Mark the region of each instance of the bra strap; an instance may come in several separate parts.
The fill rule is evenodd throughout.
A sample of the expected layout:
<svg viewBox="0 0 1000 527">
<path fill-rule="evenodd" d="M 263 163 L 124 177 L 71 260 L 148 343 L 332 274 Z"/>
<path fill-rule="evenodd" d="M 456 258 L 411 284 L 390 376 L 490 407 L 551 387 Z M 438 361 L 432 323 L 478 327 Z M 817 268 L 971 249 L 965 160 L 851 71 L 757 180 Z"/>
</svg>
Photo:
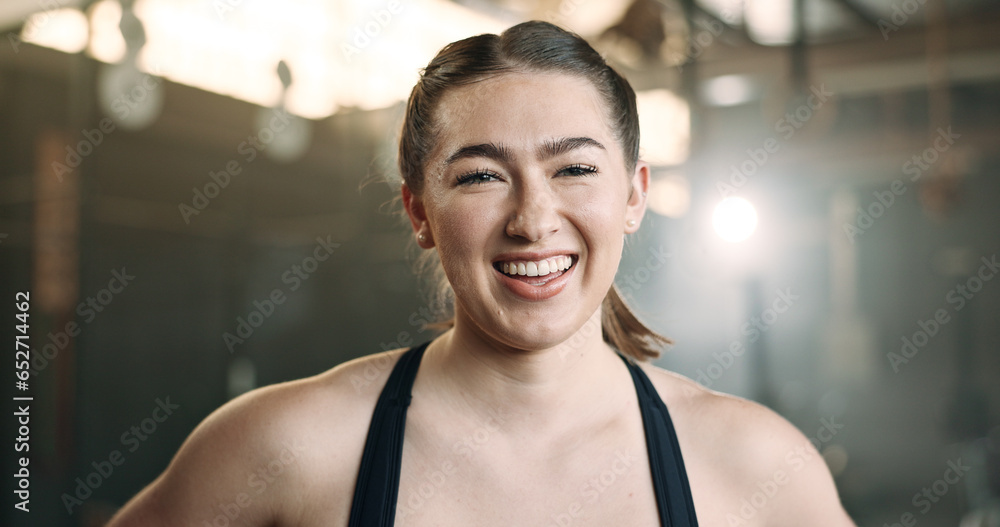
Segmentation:
<svg viewBox="0 0 1000 527">
<path fill-rule="evenodd" d="M 665 405 L 647 376 L 638 365 L 619 353 L 619 355 L 628 366 L 637 390 L 638 400 L 644 426 L 649 461 L 660 518 L 660 524 L 664 527 L 697 527 L 697 521 L 689 484 L 683 460 L 672 421 Z"/>
<path fill-rule="evenodd" d="M 412 347 L 399 358 L 384 387 L 374 410 L 358 474 L 348 527 L 391 527 L 394 523 L 399 484 L 403 440 L 407 409 L 411 400 L 411 391 L 422 356 L 429 342 Z"/>
</svg>

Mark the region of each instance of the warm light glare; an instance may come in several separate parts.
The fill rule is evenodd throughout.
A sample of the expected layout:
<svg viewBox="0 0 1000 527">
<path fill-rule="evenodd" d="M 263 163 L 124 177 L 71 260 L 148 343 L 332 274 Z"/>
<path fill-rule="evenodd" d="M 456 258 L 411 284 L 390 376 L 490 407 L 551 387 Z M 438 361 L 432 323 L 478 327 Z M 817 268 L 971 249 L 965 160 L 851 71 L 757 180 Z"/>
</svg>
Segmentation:
<svg viewBox="0 0 1000 527">
<path fill-rule="evenodd" d="M 690 206 L 690 185 L 687 179 L 677 174 L 668 174 L 654 177 L 651 181 L 648 196 L 648 205 L 653 212 L 671 218 L 681 218 L 686 214 Z"/>
<path fill-rule="evenodd" d="M 135 0 L 134 12 L 143 25 L 146 41 L 137 58 L 138 69 L 177 82 L 268 107 L 282 103 L 282 87 L 275 70 L 282 59 L 291 67 L 293 83 L 285 95 L 284 106 L 297 115 L 320 120 L 345 107 L 369 110 L 388 107 L 407 98 L 421 68 L 446 44 L 473 34 L 502 32 L 508 23 L 447 0 L 362 0 L 355 2 L 320 2 L 313 0 L 253 0 L 208 2 L 204 0 Z M 121 4 L 113 0 L 99 0 L 88 10 L 90 22 L 80 11 L 65 9 L 36 13 L 25 24 L 22 40 L 72 53 L 86 48 L 92 57 L 105 63 L 121 63 L 127 52 L 120 30 Z"/>
<path fill-rule="evenodd" d="M 89 54 L 96 59 L 108 63 L 117 63 L 126 55 L 126 45 L 119 29 L 119 25 L 122 14 L 121 4 L 114 0 L 101 0 L 90 7 L 89 14 L 92 33 L 88 49 Z"/>
<path fill-rule="evenodd" d="M 735 197 L 727 197 L 716 206 L 713 216 L 713 225 L 718 235 L 725 240 L 732 242 L 737 242 L 747 239 L 754 231 L 757 225 L 757 214 L 753 205 L 743 198 Z"/>
<path fill-rule="evenodd" d="M 135 5 L 136 16 L 143 22 L 148 40 L 140 55 L 140 68 L 146 71 L 157 71 L 170 80 L 248 101 L 263 106 L 273 106 L 280 101 L 281 85 L 275 71 L 281 56 L 276 38 L 262 38 L 261 33 L 252 31 L 250 25 L 258 20 L 249 3 L 245 12 L 235 9 L 229 12 L 197 7 L 189 1 L 138 0 Z M 260 28 L 267 27 L 262 20 Z"/>
<path fill-rule="evenodd" d="M 766 45 L 785 45 L 791 43 L 794 39 L 795 34 L 794 27 L 793 0 L 748 0 L 745 5 L 745 19 L 749 36 L 756 42 Z"/>
<path fill-rule="evenodd" d="M 699 5 L 711 14 L 730 25 L 737 25 L 742 24 L 744 13 L 743 13 L 746 0 L 699 0 Z"/>
<path fill-rule="evenodd" d="M 534 1 L 522 2 L 524 9 L 521 11 L 536 18 L 549 21 L 582 35 L 599 35 L 606 29 L 610 20 L 622 20 L 631 2 L 602 1 L 598 2 L 587 0 L 561 0 L 547 3 Z"/>
<path fill-rule="evenodd" d="M 87 18 L 81 11 L 74 9 L 56 9 L 33 14 L 26 21 L 22 30 L 21 37 L 23 41 L 69 53 L 77 53 L 83 50 L 87 45 L 89 32 Z"/>
<path fill-rule="evenodd" d="M 733 106 L 749 102 L 755 97 L 755 86 L 751 79 L 744 75 L 724 75 L 705 80 L 701 87 L 702 98 L 706 104 L 713 106 Z"/>
<path fill-rule="evenodd" d="M 664 89 L 658 89 L 639 92 L 635 95 L 642 133 L 640 137 L 640 155 L 643 160 L 655 165 L 680 165 L 688 159 L 690 144 L 690 110 L 686 101 L 672 92 Z"/>
</svg>

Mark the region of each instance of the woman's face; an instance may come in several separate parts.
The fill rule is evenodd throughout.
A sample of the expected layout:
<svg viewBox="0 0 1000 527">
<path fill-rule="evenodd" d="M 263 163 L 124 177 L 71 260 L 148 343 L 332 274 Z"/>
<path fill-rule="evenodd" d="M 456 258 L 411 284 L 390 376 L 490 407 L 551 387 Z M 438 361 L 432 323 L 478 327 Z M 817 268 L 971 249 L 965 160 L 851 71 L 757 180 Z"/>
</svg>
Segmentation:
<svg viewBox="0 0 1000 527">
<path fill-rule="evenodd" d="M 425 163 L 423 195 L 414 198 L 404 186 L 404 202 L 424 249 L 436 246 L 445 272 L 456 294 L 456 324 L 471 323 L 474 331 L 514 348 L 533 349 L 555 346 L 572 336 L 597 310 L 612 283 L 622 254 L 624 234 L 636 231 L 643 214 L 649 172 L 641 162 L 634 173 L 626 173 L 622 150 L 609 126 L 605 110 L 596 89 L 584 78 L 562 74 L 510 73 L 448 91 L 441 100 L 433 119 L 439 134 Z"/>
</svg>

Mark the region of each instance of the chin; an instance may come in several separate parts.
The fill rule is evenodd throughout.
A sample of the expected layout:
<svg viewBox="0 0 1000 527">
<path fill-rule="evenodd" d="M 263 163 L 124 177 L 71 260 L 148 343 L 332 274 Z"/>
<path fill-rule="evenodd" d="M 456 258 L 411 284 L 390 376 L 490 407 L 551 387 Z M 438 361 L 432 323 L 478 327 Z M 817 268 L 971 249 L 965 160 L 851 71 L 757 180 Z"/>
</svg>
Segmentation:
<svg viewBox="0 0 1000 527">
<path fill-rule="evenodd" d="M 471 310 L 463 307 L 461 302 L 456 302 L 456 314 L 458 318 L 464 318 L 485 341 L 492 341 L 513 348 L 527 351 L 570 347 L 601 338 L 600 318 L 595 316 L 603 298 L 593 298 L 577 294 L 570 288 L 550 299 L 538 302 L 519 300 L 503 288 L 489 283 L 484 289 L 493 290 L 492 298 L 481 299 L 473 305 L 466 304 Z M 462 298 L 463 291 L 456 291 L 456 298 Z"/>
<path fill-rule="evenodd" d="M 559 348 L 568 350 L 575 344 L 581 344 L 596 335 L 600 339 L 600 326 L 585 319 L 579 325 L 568 323 L 567 319 L 557 320 L 558 316 L 546 319 L 540 319 L 528 324 L 505 324 L 501 327 L 494 327 L 493 331 L 481 326 L 487 334 L 493 333 L 492 338 L 512 348 L 529 351 Z"/>
</svg>

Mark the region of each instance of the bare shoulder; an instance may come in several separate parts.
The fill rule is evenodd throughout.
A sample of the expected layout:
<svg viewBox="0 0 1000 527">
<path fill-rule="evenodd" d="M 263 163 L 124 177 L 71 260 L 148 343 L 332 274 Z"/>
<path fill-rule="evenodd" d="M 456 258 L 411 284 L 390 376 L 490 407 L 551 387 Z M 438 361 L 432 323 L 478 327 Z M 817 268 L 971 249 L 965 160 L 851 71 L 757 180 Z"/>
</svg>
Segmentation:
<svg viewBox="0 0 1000 527">
<path fill-rule="evenodd" d="M 752 401 L 710 390 L 684 376 L 644 363 L 641 368 L 647 373 L 668 409 L 676 429 L 699 515 L 704 514 L 730 525 L 797 525 L 842 526 L 854 525 L 841 506 L 833 479 L 816 446 L 830 440 L 841 425 L 831 421 L 817 422 L 820 437 L 809 438 L 787 420 L 769 408 Z"/>
<path fill-rule="evenodd" d="M 393 350 L 352 360 L 316 376 L 259 388 L 231 400 L 208 416 L 189 436 L 164 472 L 126 505 L 111 523 L 112 527 L 139 525 L 199 525 L 212 522 L 220 515 L 244 525 L 296 524 L 308 520 L 304 516 L 316 513 L 310 504 L 320 503 L 335 509 L 321 512 L 346 517 L 373 409 L 391 371 L 403 350 Z"/>
</svg>

